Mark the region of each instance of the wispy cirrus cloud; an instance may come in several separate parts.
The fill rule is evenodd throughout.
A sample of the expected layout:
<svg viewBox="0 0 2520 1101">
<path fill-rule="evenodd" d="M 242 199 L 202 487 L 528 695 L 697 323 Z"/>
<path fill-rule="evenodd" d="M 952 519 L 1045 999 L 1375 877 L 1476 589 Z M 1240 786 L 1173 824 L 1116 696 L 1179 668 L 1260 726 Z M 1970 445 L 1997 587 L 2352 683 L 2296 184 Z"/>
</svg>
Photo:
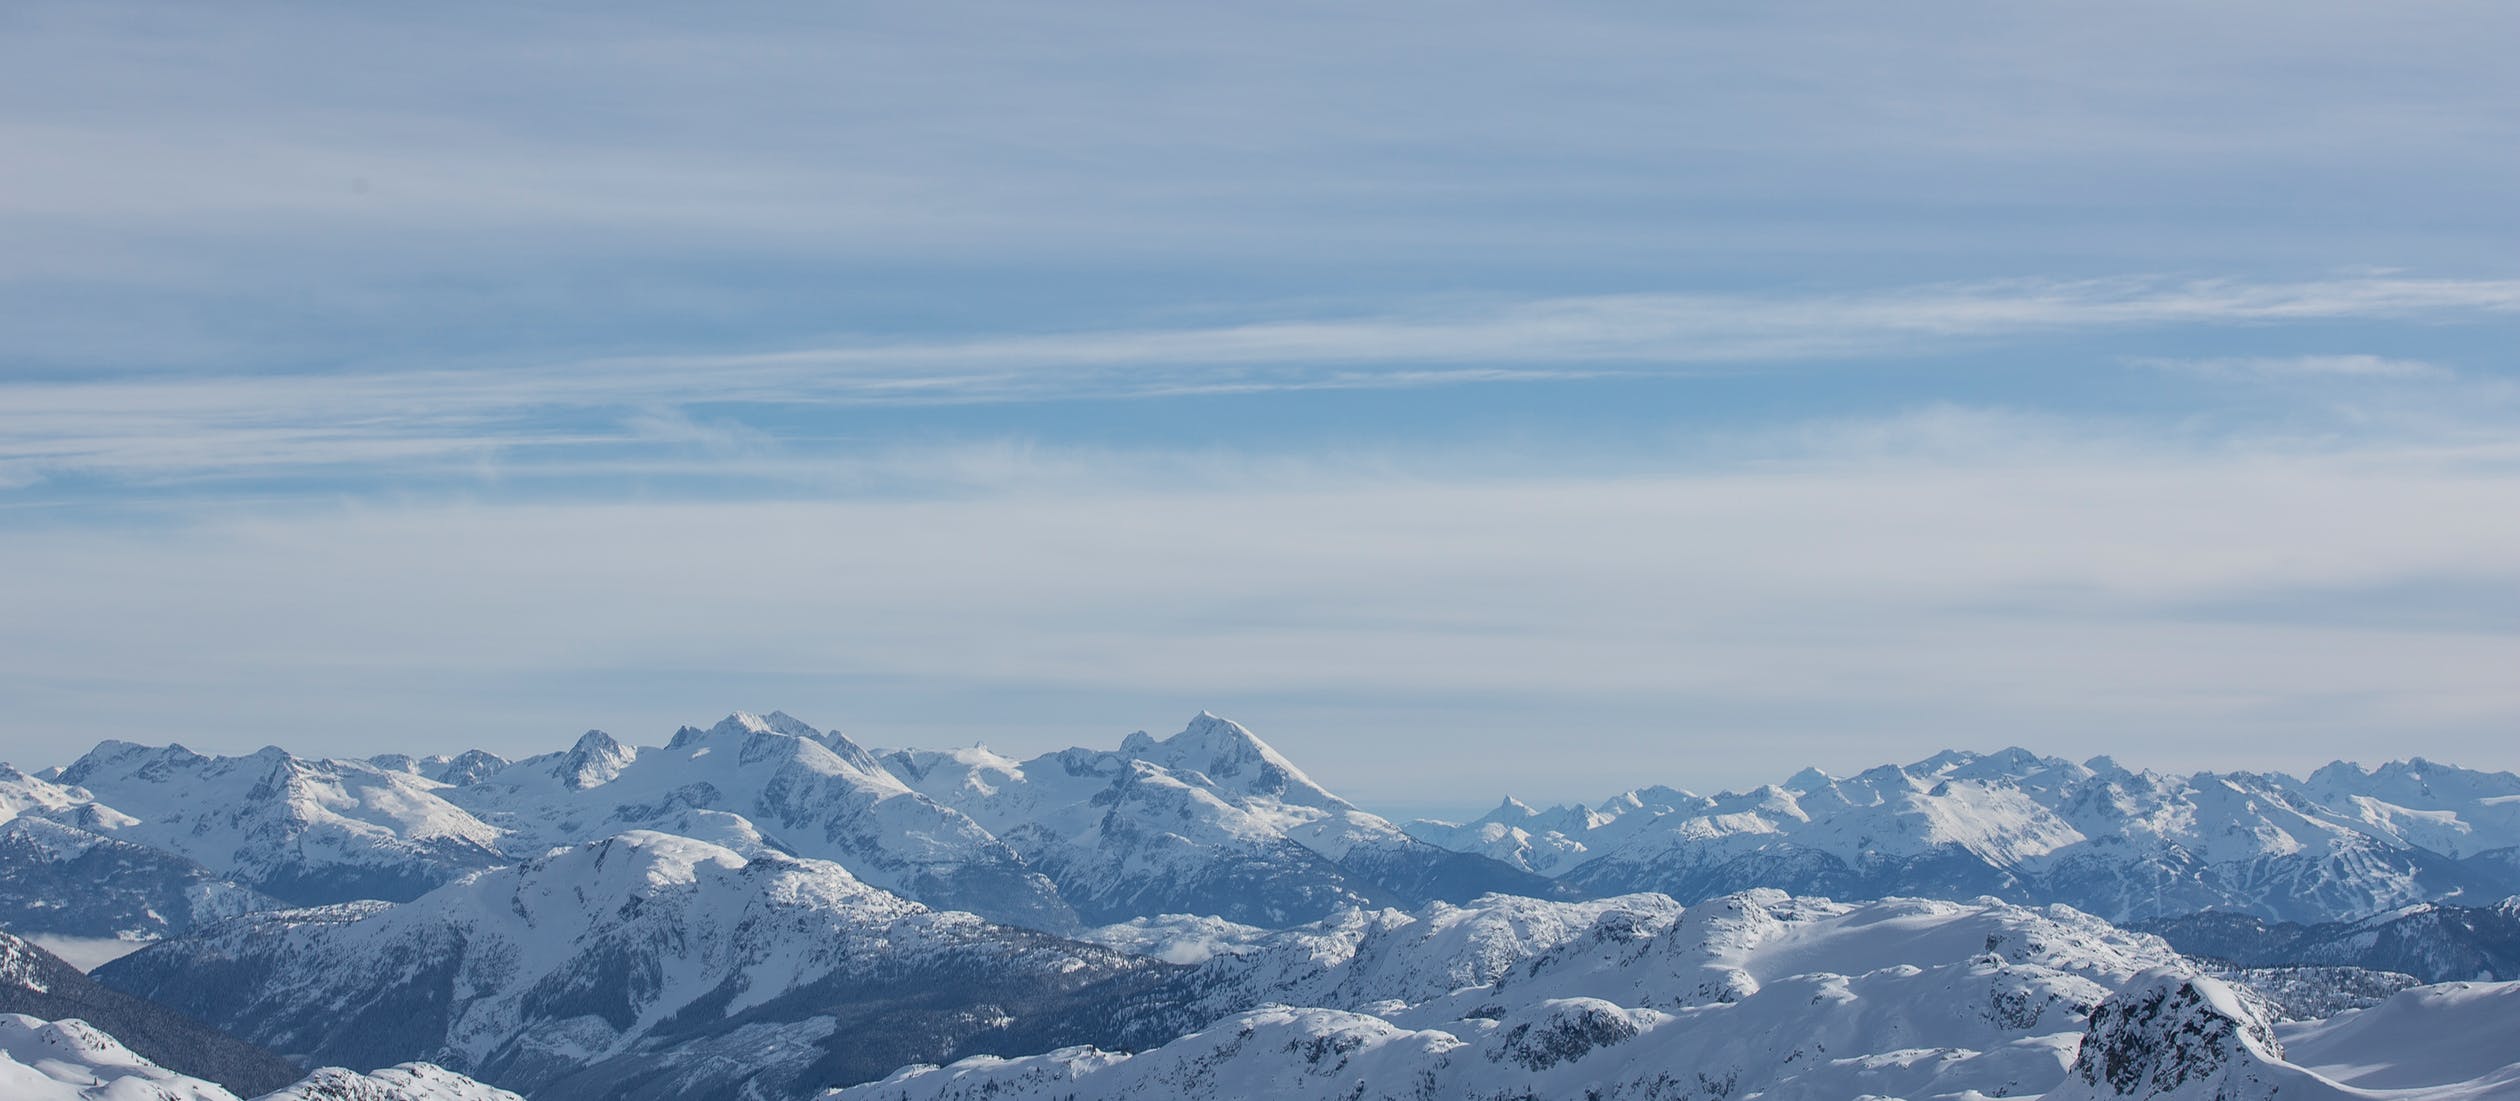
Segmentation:
<svg viewBox="0 0 2520 1101">
<path fill-rule="evenodd" d="M 1631 294 L 1439 303 L 1349 316 L 1280 318 L 1201 326 L 834 343 L 779 351 L 617 357 L 458 370 L 340 370 L 310 374 L 158 372 L 0 383 L 0 479 L 22 484 L 61 471 L 145 479 L 381 462 L 471 462 L 488 453 L 693 440 L 690 407 L 998 404 L 1305 390 L 1406 388 L 1662 374 L 1750 371 L 1781 364 L 1906 359 L 2051 335 L 2193 326 L 2277 326 L 2316 321 L 2456 321 L 2520 314 L 2520 281 L 2371 276 L 2292 282 L 2157 278 L 1985 282 L 1801 295 Z M 2349 355 L 2141 361 L 2146 365 L 2208 374 L 2423 378 L 2438 369 L 2412 360 Z"/>
<path fill-rule="evenodd" d="M 2171 372 L 2212 378 L 2264 380 L 2301 379 L 2446 379 L 2456 374 L 2448 368 L 2423 360 L 2387 357 L 2367 354 L 2335 355 L 2261 356 L 2182 358 L 2140 357 L 2130 361 L 2133 365 Z"/>
<path fill-rule="evenodd" d="M 0 591 L 0 681 L 25 717 L 0 736 L 0 756 L 28 766 L 60 760 L 59 730 L 178 731 L 197 746 L 248 750 L 281 729 L 321 729 L 330 753 L 463 747 L 536 752 L 593 723 L 639 738 L 755 698 L 911 744 L 969 740 L 1044 750 L 1210 706 L 1237 711 L 1296 749 L 1366 774 L 1349 742 L 1416 752 L 1384 784 L 1542 785 L 1555 799 L 1615 790 L 1641 761 L 1708 783 L 1758 779 L 1770 764 L 1685 741 L 1748 734 L 1834 768 L 1968 741 L 2090 744 L 2162 767 L 2296 767 L 2368 746 L 2371 729 L 2424 735 L 2423 751 L 2502 768 L 2520 691 L 2511 678 L 2520 517 L 2507 508 L 2520 475 L 2380 447 L 2317 455 L 2177 454 L 1982 410 L 1840 427 L 1862 446 L 1749 468 L 1582 477 L 1378 476 L 1323 461 L 1303 470 L 1219 469 L 1157 486 L 1132 480 L 1146 456 L 973 451 L 896 460 L 967 469 L 931 476 L 1020 481 L 1001 492 L 802 501 L 408 502 L 197 512 L 129 529 L 31 526 L 0 539 L 0 574 L 44 581 Z M 1589 749 L 1538 762 L 1503 752 L 1539 731 Z M 1387 735 L 1440 729 L 1445 753 Z M 1397 712 L 1381 722 L 1338 704 L 1362 698 Z"/>
</svg>

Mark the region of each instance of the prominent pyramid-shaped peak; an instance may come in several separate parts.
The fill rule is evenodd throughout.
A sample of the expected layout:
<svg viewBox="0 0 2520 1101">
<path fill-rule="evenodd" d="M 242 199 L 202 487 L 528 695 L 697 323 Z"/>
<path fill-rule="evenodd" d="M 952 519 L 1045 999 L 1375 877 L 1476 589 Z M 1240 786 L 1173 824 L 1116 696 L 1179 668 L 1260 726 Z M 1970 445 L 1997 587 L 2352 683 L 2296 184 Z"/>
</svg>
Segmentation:
<svg viewBox="0 0 2520 1101">
<path fill-rule="evenodd" d="M 774 710 L 761 717 L 761 722 L 771 729 L 781 733 L 818 740 L 826 738 L 825 732 L 801 721 L 783 711 Z"/>
<path fill-rule="evenodd" d="M 1179 733 L 1159 741 L 1140 731 L 1124 739 L 1120 752 L 1132 758 L 1149 761 L 1171 769 L 1197 771 L 1220 786 L 1247 795 L 1273 797 L 1300 804 L 1343 809 L 1348 805 L 1306 776 L 1293 763 L 1245 727 L 1204 710 Z"/>
<path fill-rule="evenodd" d="M 1798 792 L 1807 793 L 1822 791 L 1834 785 L 1836 778 L 1825 772 L 1816 768 L 1806 767 L 1787 779 L 1783 785 L 1786 789 Z"/>
<path fill-rule="evenodd" d="M 1518 822 L 1535 817 L 1541 812 L 1520 800 L 1509 795 L 1502 798 L 1497 806 L 1483 820 L 1501 822 Z"/>
<path fill-rule="evenodd" d="M 615 778 L 636 757 L 636 751 L 601 730 L 587 730 L 554 768 L 553 772 L 569 787 L 581 790 L 603 784 Z"/>
</svg>

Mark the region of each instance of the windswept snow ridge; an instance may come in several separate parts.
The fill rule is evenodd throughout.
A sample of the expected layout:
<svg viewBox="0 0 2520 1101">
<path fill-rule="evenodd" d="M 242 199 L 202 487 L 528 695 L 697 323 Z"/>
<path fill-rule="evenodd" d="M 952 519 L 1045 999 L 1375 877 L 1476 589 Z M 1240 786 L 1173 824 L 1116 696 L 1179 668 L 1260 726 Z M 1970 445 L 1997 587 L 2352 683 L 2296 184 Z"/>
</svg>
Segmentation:
<svg viewBox="0 0 2520 1101">
<path fill-rule="evenodd" d="M 107 1032 L 79 1019 L 47 1021 L 20 1014 L 0 1013 L 0 1096 L 13 1101 L 238 1101 L 238 1095 L 215 1083 L 169 1071 L 130 1051 Z M 518 1096 L 429 1065 L 414 1063 L 362 1075 L 342 1068 L 323 1068 L 288 1087 L 256 1097 L 255 1101 L 524 1101 Z"/>
</svg>

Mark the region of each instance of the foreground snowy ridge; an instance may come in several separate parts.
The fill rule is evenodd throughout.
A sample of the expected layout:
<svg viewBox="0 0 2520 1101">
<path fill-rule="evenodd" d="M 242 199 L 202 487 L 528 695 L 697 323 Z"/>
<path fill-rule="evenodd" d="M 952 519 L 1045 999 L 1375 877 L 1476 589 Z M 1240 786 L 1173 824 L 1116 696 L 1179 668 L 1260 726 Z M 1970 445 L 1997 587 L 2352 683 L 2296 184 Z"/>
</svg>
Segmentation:
<svg viewBox="0 0 2520 1101">
<path fill-rule="evenodd" d="M 1255 951 L 1219 956 L 1202 970 L 1272 976 L 1259 986 L 1321 1001 L 1245 1010 L 1137 1055 L 1085 1047 L 906 1068 L 883 1081 L 833 1091 L 831 1101 L 1217 1097 L 1427 1099 L 1842 1099 L 1860 1097 L 2214 1098 L 2227 1101 L 2369 1096 L 2354 1079 L 2384 1078 L 2404 1101 L 2507 1097 L 2520 1079 L 2520 1052 L 2507 1044 L 2439 1068 L 2403 1066 L 2390 1049 L 2411 1015 L 2426 1014 L 2421 1028 L 2465 1039 L 2514 1034 L 2514 984 L 2414 990 L 2301 1035 L 2292 1062 L 2257 1002 L 2196 970 L 2161 944 L 2068 910 L 1903 899 L 1851 905 L 1757 891 L 1685 909 L 1653 897 L 1590 905 L 1561 929 L 1534 929 L 1534 911 L 1570 905 L 1515 900 L 1287 932 Z M 1443 993 L 1375 999 L 1380 981 L 1345 982 L 1354 975 L 1457 974 L 1484 968 L 1495 977 Z"/>
<path fill-rule="evenodd" d="M 107 1033 L 79 1020 L 47 1021 L 19 1014 L 0 1014 L 0 1096 L 13 1101 L 238 1101 L 237 1095 L 214 1083 L 169 1071 L 132 1052 Z M 290 1087 L 259 1096 L 255 1101 L 524 1101 L 517 1094 L 497 1089 L 426 1063 L 409 1063 L 362 1075 L 342 1068 L 323 1068 Z"/>
</svg>

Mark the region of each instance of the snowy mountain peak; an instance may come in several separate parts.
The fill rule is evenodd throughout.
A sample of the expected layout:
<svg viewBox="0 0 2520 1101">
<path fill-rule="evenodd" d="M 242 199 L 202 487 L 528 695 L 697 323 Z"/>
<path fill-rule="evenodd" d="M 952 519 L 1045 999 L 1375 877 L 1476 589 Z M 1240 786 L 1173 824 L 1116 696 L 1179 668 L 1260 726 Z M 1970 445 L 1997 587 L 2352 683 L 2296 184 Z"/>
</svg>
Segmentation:
<svg viewBox="0 0 2520 1101">
<path fill-rule="evenodd" d="M 552 770 L 568 788 L 583 790 L 611 781 L 636 758 L 637 750 L 620 742 L 604 731 L 591 729 L 582 735 Z"/>
<path fill-rule="evenodd" d="M 1123 740 L 1121 754 L 1170 768 L 1196 771 L 1220 786 L 1246 795 L 1276 798 L 1284 802 L 1327 809 L 1349 810 L 1352 806 L 1312 780 L 1288 759 L 1245 727 L 1204 710 L 1175 735 L 1159 741 L 1140 731 Z"/>
<path fill-rule="evenodd" d="M 748 712 L 737 710 L 718 722 L 709 732 L 713 735 L 748 732 L 761 733 L 783 733 L 761 718 Z"/>
<path fill-rule="evenodd" d="M 825 732 L 801 721 L 781 710 L 774 710 L 762 716 L 761 721 L 775 731 L 818 740 L 822 739 L 826 736 Z"/>
<path fill-rule="evenodd" d="M 1807 767 L 1787 779 L 1782 786 L 1789 790 L 1802 793 L 1808 793 L 1823 790 L 1834 786 L 1836 779 L 1829 774 L 1816 768 Z"/>
<path fill-rule="evenodd" d="M 473 749 L 453 756 L 441 764 L 434 765 L 425 772 L 430 778 L 449 784 L 459 786 L 479 781 L 511 763 L 505 758 L 483 750 Z"/>
<path fill-rule="evenodd" d="M 155 747 L 109 738 L 100 742 L 87 753 L 59 773 L 57 782 L 85 787 L 87 778 L 106 772 L 140 772 L 151 768 L 162 769 L 207 760 L 178 743 Z"/>
<path fill-rule="evenodd" d="M 861 771 L 870 774 L 884 774 L 885 770 L 872 754 L 852 740 L 837 732 L 817 729 L 781 711 L 774 711 L 762 716 L 736 710 L 705 733 L 712 738 L 733 735 L 770 735 L 801 740 L 819 745 Z M 683 744 L 684 736 L 678 732 L 675 745 Z"/>
</svg>

